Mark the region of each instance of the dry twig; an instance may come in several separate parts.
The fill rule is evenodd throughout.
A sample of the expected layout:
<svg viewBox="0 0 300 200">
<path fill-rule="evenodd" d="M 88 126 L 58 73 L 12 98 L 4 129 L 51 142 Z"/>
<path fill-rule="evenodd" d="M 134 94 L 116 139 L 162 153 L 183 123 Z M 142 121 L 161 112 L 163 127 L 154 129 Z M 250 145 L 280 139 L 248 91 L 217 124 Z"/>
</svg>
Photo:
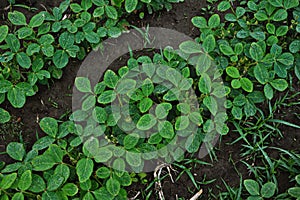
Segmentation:
<svg viewBox="0 0 300 200">
<path fill-rule="evenodd" d="M 201 188 L 200 191 L 195 194 L 190 200 L 197 200 L 203 192 L 203 191 Z"/>
<path fill-rule="evenodd" d="M 130 200 L 135 200 L 140 194 L 140 190 L 134 197 L 127 199 Z"/>
</svg>

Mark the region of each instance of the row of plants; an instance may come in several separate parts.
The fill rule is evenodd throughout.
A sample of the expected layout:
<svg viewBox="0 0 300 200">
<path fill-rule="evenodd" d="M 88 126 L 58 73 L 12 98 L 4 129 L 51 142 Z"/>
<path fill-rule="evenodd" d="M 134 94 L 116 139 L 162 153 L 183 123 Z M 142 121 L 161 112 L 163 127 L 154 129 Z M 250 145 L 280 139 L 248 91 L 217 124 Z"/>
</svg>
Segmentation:
<svg viewBox="0 0 300 200">
<path fill-rule="evenodd" d="M 186 152 L 197 153 L 202 143 L 210 143 L 218 134 L 226 135 L 229 129 L 225 123 L 228 118 L 239 122 L 259 114 L 257 104 L 273 99 L 275 93 L 285 91 L 293 73 L 299 78 L 300 47 L 299 43 L 300 1 L 288 0 L 268 0 L 254 1 L 219 1 L 217 12 L 225 12 L 223 21 L 220 14 L 213 14 L 207 18 L 198 15 L 192 19 L 192 23 L 200 29 L 201 34 L 196 40 L 183 42 L 178 49 L 167 48 L 151 56 L 131 57 L 125 66 L 120 67 L 117 71 L 107 70 L 102 80 L 93 87 L 86 77 L 76 77 L 75 86 L 83 95 L 80 109 L 73 112 L 68 121 L 63 122 L 47 117 L 41 120 L 40 127 L 47 135 L 39 139 L 33 146 L 31 151 L 26 152 L 23 144 L 14 142 L 8 145 L 7 152 L 11 157 L 20 162 L 2 166 L 0 188 L 2 199 L 18 199 L 42 197 L 42 199 L 65 199 L 69 197 L 81 199 L 127 199 L 127 193 L 124 187 L 131 185 L 136 173 L 143 171 L 145 162 L 158 159 L 165 162 L 182 161 Z M 58 37 L 59 47 L 53 46 L 60 56 L 56 57 L 55 52 L 50 60 L 58 69 L 63 62 L 64 54 L 72 54 L 72 49 L 87 49 L 79 45 L 85 42 L 90 49 L 95 48 L 85 30 L 77 35 L 84 35 L 84 39 L 77 45 L 76 34 L 72 32 L 70 23 Z M 252 196 L 247 199 L 256 199 L 271 198 L 275 193 L 277 183 L 266 183 L 261 186 L 254 180 L 244 180 L 244 189 Z M 69 7 L 81 17 L 86 14 L 90 4 L 73 4 Z M 1 82 L 8 92 L 19 100 L 17 87 L 20 83 L 13 87 L 8 83 L 11 79 L 7 78 Z M 299 186 L 288 190 L 288 195 L 298 198 Z M 9 113 L 0 111 L 9 121 Z M 120 34 L 109 34 L 108 37 L 116 37 Z M 33 90 L 21 90 L 27 94 Z M 93 27 L 91 30 L 95 30 L 96 25 L 87 25 Z M 109 12 L 104 5 L 104 13 Z M 42 58 L 33 60 L 43 62 Z M 54 58 L 59 58 L 58 64 Z M 296 179 L 299 185 L 299 175 Z M 40 48 L 38 52 L 44 52 Z"/>
<path fill-rule="evenodd" d="M 71 58 L 83 60 L 88 52 L 101 46 L 101 41 L 109 37 L 119 37 L 123 31 L 126 31 L 128 24 L 125 19 L 129 14 L 138 11 L 142 17 L 145 8 L 150 13 L 166 8 L 169 11 L 172 7 L 171 3 L 177 3 L 182 0 L 114 0 L 110 1 L 106 0 L 83 0 L 78 3 L 71 3 L 70 0 L 65 0 L 59 6 L 47 11 L 43 11 L 36 14 L 29 19 L 20 11 L 15 10 L 8 12 L 6 24 L 0 25 L 0 41 L 1 53 L 0 60 L 1 64 L 0 69 L 0 105 L 7 99 L 14 108 L 22 108 L 26 101 L 26 97 L 35 95 L 37 93 L 39 84 L 47 84 L 49 79 L 61 79 L 63 72 L 63 68 L 67 66 Z M 9 114 L 1 108 L 0 112 L 1 116 L 0 120 L 3 123 L 9 121 Z"/>
<path fill-rule="evenodd" d="M 4 176 L 2 188 L 4 199 L 10 196 L 14 199 L 41 195 L 43 199 L 57 198 L 62 199 L 72 196 L 82 199 L 127 199 L 127 193 L 123 187 L 131 185 L 136 173 L 144 172 L 144 163 L 150 161 L 153 165 L 153 171 L 157 164 L 154 160 L 169 163 L 175 161 L 179 162 L 184 159 L 184 154 L 186 150 L 190 153 L 197 153 L 202 141 L 209 142 L 218 134 L 226 134 L 229 130 L 225 123 L 227 114 L 222 109 L 225 100 L 221 101 L 228 92 L 218 79 L 220 74 L 215 72 L 210 63 L 205 69 L 194 67 L 196 64 L 188 60 L 192 54 L 196 54 L 195 62 L 210 62 L 210 58 L 202 52 L 201 46 L 194 42 L 189 41 L 181 44 L 179 52 L 168 46 L 161 54 L 154 54 L 153 59 L 147 56 L 142 56 L 136 59 L 132 57 L 128 61 L 128 65 L 120 68 L 117 73 L 111 70 L 107 70 L 102 81 L 92 87 L 88 77 L 76 77 L 75 86 L 83 95 L 80 109 L 73 112 L 69 121 L 61 122 L 55 119 L 47 117 L 41 120 L 40 127 L 47 135 L 37 140 L 30 152 L 26 155 L 23 144 L 14 142 L 8 145 L 7 152 L 13 159 L 20 161 L 6 166 L 1 172 Z M 20 186 L 23 182 L 22 175 L 26 180 L 30 176 L 31 182 L 26 182 L 26 187 Z M 200 78 L 201 69 L 205 74 Z M 202 92 L 201 96 L 196 96 L 197 92 Z M 33 189 L 36 185 L 40 185 L 37 190 Z M 132 176 L 126 171 L 133 171 Z M 27 160 L 28 154 L 32 156 Z M 44 173 L 41 177 L 39 172 Z M 213 75 L 212 79 L 209 74 Z"/>
<path fill-rule="evenodd" d="M 202 16 L 197 16 L 192 19 L 192 23 L 199 28 L 201 34 L 196 40 L 202 43 L 204 50 L 212 56 L 219 67 L 227 75 L 224 79 L 226 85 L 231 87 L 232 91 L 228 96 L 232 103 L 231 113 L 235 119 L 241 119 L 245 116 L 247 118 L 256 114 L 256 101 L 272 100 L 276 91 L 282 92 L 288 88 L 288 80 L 292 71 L 300 79 L 300 47 L 299 43 L 300 21 L 300 12 L 299 1 L 295 0 L 288 1 L 259 1 L 254 0 L 231 3 L 231 1 L 221 1 L 216 8 L 218 12 L 224 12 L 224 22 L 220 22 L 220 14 L 212 14 L 207 20 Z M 256 100 L 248 97 L 254 95 Z"/>
</svg>

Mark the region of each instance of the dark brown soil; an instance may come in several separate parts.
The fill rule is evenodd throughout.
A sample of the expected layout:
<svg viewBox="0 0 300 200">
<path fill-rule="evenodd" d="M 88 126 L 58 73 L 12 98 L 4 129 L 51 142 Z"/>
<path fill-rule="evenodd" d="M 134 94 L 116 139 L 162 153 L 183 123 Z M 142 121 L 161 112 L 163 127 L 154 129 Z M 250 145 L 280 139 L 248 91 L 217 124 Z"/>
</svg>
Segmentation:
<svg viewBox="0 0 300 200">
<path fill-rule="evenodd" d="M 24 108 L 20 109 L 15 109 L 7 104 L 2 104 L 2 106 L 15 116 L 15 123 L 22 124 L 21 134 L 24 142 L 29 150 L 37 136 L 43 136 L 38 125 L 39 120 L 46 116 L 57 118 L 65 117 L 72 109 L 72 101 L 71 97 L 74 80 L 81 63 L 76 60 L 72 60 L 68 66 L 64 70 L 64 74 L 61 80 L 55 80 L 51 82 L 49 86 L 44 86 L 40 87 L 38 94 L 33 97 L 28 98 Z M 244 179 L 252 177 L 245 165 L 240 161 L 246 158 L 240 157 L 241 142 L 231 145 L 228 144 L 240 136 L 237 132 L 230 132 L 227 136 L 223 137 L 221 142 L 217 146 L 215 151 L 217 159 L 212 162 L 208 156 L 203 161 L 213 164 L 211 166 L 192 164 L 186 165 L 199 183 L 204 192 L 200 199 L 212 199 L 211 193 L 217 194 L 220 191 L 227 191 L 222 181 L 223 179 L 230 187 L 239 187 L 240 179 L 240 174 Z M 153 15 L 146 14 L 144 19 L 140 20 L 138 16 L 131 16 L 128 20 L 130 23 L 138 27 L 143 27 L 149 25 L 153 27 L 162 27 L 176 30 L 194 38 L 200 33 L 191 23 L 191 18 L 201 13 L 201 8 L 205 6 L 205 0 L 185 0 L 185 3 L 174 5 L 174 9 L 169 12 L 164 11 Z M 168 177 L 162 180 L 164 194 L 167 200 L 171 200 L 176 199 L 176 196 L 188 199 L 192 197 L 197 191 L 188 175 L 185 172 L 174 184 Z M 283 138 L 274 139 L 269 145 L 283 148 L 289 150 L 299 151 L 300 147 L 300 134 L 299 130 L 284 126 L 280 127 L 284 136 Z M 292 113 L 300 113 L 299 105 L 294 107 L 282 108 L 276 116 L 279 119 L 284 118 L 284 120 L 297 124 L 300 121 Z M 28 5 L 39 9 L 50 8 L 58 5 L 61 0 L 44 0 L 40 1 L 34 0 L 28 0 Z M 290 185 L 288 178 L 289 174 L 281 170 L 277 175 L 280 192 L 285 191 Z M 7 144 L 12 141 L 19 141 L 19 133 L 14 133 L 7 137 L 0 137 L 0 152 L 4 152 Z M 133 184 L 128 190 L 130 197 L 134 197 L 137 192 L 145 189 L 147 187 L 140 184 Z M 7 12 L 3 9 L 8 6 L 4 1 L 0 1 L 0 12 Z M 8 156 L 0 155 L 0 161 L 11 162 Z M 33 15 L 27 10 L 21 10 L 28 16 Z M 299 83 L 294 85 L 299 93 L 300 89 Z M 278 158 L 278 153 L 274 154 L 270 153 L 271 157 Z M 205 184 L 207 181 L 215 179 L 214 183 Z M 151 199 L 158 199 L 156 194 L 152 194 Z M 178 173 L 172 173 L 175 180 L 180 172 Z M 148 173 L 148 179 L 152 180 L 153 175 Z M 139 199 L 145 199 L 140 193 Z"/>
</svg>

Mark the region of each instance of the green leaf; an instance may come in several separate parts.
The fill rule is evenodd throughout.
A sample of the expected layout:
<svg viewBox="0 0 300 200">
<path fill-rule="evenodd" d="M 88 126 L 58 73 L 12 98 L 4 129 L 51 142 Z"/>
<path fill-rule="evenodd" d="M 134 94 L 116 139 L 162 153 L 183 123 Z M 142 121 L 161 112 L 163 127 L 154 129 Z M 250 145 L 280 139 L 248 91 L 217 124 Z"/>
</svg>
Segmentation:
<svg viewBox="0 0 300 200">
<path fill-rule="evenodd" d="M 286 19 L 287 19 L 288 15 L 287 11 L 284 9 L 280 9 L 278 10 L 273 14 L 272 19 L 275 21 L 282 21 Z"/>
<path fill-rule="evenodd" d="M 182 113 L 183 114 L 189 114 L 191 109 L 190 107 L 192 107 L 187 103 L 178 103 L 180 104 L 176 104 L 178 105 L 176 106 L 178 111 Z"/>
<path fill-rule="evenodd" d="M 118 83 L 116 88 L 116 92 L 119 94 L 125 94 L 130 93 L 134 88 L 135 90 L 136 85 L 136 81 L 133 79 L 121 79 Z"/>
<path fill-rule="evenodd" d="M 80 183 L 87 181 L 89 179 L 93 172 L 94 165 L 93 161 L 89 158 L 83 158 L 79 160 L 76 166 L 76 172 L 78 176 Z"/>
<path fill-rule="evenodd" d="M 272 88 L 270 84 L 266 84 L 264 87 L 264 93 L 267 99 L 271 100 L 273 98 L 274 94 L 273 88 Z"/>
<path fill-rule="evenodd" d="M 94 95 L 90 95 L 83 101 L 82 105 L 82 109 L 83 111 L 87 111 L 94 107 L 96 103 L 96 97 Z"/>
<path fill-rule="evenodd" d="M 266 35 L 265 32 L 260 31 L 256 31 L 254 32 L 250 32 L 250 36 L 255 39 L 259 41 L 264 41 L 266 39 Z"/>
<path fill-rule="evenodd" d="M 199 55 L 197 60 L 196 67 L 196 72 L 199 77 L 202 73 L 203 73 L 207 71 L 211 66 L 212 62 L 208 55 L 204 54 L 200 54 L 200 57 Z"/>
<path fill-rule="evenodd" d="M 141 88 L 144 95 L 147 96 L 151 95 L 154 90 L 154 86 L 152 81 L 148 78 L 144 80 L 142 85 Z"/>
<path fill-rule="evenodd" d="M 203 119 L 200 113 L 198 112 L 194 112 L 190 113 L 188 117 L 189 117 L 190 121 L 194 123 L 198 126 L 199 126 L 203 123 Z"/>
<path fill-rule="evenodd" d="M 246 10 L 242 7 L 237 7 L 236 10 L 236 14 L 237 18 L 241 18 L 246 12 Z"/>
<path fill-rule="evenodd" d="M 99 147 L 97 154 L 95 156 L 95 160 L 97 163 L 102 162 L 107 162 L 113 155 L 112 151 L 106 147 L 101 147 L 100 149 Z"/>
<path fill-rule="evenodd" d="M 284 0 L 284 7 L 285 9 L 296 8 L 298 5 L 299 7 L 299 0 Z"/>
<path fill-rule="evenodd" d="M 162 119 L 166 118 L 169 112 L 172 108 L 172 105 L 169 103 L 160 103 L 162 104 L 158 104 L 155 110 L 155 114 L 158 119 Z"/>
<path fill-rule="evenodd" d="M 47 200 L 60 199 L 59 194 L 59 193 L 54 192 L 44 191 L 42 195 L 42 200 Z"/>
<path fill-rule="evenodd" d="M 13 184 L 15 181 L 17 177 L 17 173 L 13 173 L 8 175 L 7 175 L 3 177 L 0 183 L 0 188 L 5 190 L 10 188 Z"/>
<path fill-rule="evenodd" d="M 241 94 L 237 96 L 234 98 L 233 104 L 236 106 L 241 106 L 245 105 L 245 104 L 247 101 L 246 97 L 243 95 Z"/>
<path fill-rule="evenodd" d="M 56 139 L 51 136 L 46 136 L 44 137 L 43 137 L 36 141 L 32 148 L 36 150 L 41 150 L 46 148 L 55 141 L 55 140 Z"/>
<path fill-rule="evenodd" d="M 23 27 L 21 28 L 17 31 L 18 35 L 19 40 L 20 39 L 23 39 L 32 35 L 33 33 L 33 32 L 32 28 L 27 27 Z"/>
<path fill-rule="evenodd" d="M 276 34 L 275 33 L 276 28 L 274 24 L 268 23 L 266 26 L 268 33 L 272 34 Z"/>
<path fill-rule="evenodd" d="M 92 93 L 92 91 L 90 81 L 87 77 L 76 77 L 75 81 L 75 85 L 77 89 L 81 92 L 86 93 Z"/>
<path fill-rule="evenodd" d="M 169 75 L 165 78 L 168 80 L 177 87 L 178 86 L 180 81 L 182 78 L 182 76 L 179 71 L 173 68 L 169 68 L 168 70 L 167 68 L 166 74 L 167 74 Z"/>
<path fill-rule="evenodd" d="M 300 51 L 300 40 L 295 40 L 290 44 L 289 49 L 291 53 L 296 53 Z"/>
<path fill-rule="evenodd" d="M 125 0 L 125 8 L 126 12 L 130 13 L 134 11 L 135 10 L 138 3 L 138 0 Z"/>
<path fill-rule="evenodd" d="M 141 130 L 148 130 L 152 128 L 157 122 L 156 117 L 151 114 L 147 114 L 143 115 L 138 121 L 137 124 L 137 128 Z"/>
<path fill-rule="evenodd" d="M 139 167 L 142 163 L 141 157 L 141 153 L 136 153 L 128 151 L 126 153 L 126 160 L 130 166 L 135 167 Z"/>
<path fill-rule="evenodd" d="M 103 200 L 101 199 L 105 200 L 103 199 L 108 200 L 113 200 L 114 198 L 114 196 L 109 193 L 106 189 L 105 187 L 101 187 L 100 189 L 94 191 L 93 193 L 96 198 L 96 199 L 100 199 Z"/>
<path fill-rule="evenodd" d="M 64 32 L 60 35 L 59 40 L 59 42 L 60 46 L 64 49 L 68 49 L 73 46 L 75 40 L 74 35 L 68 32 Z"/>
<path fill-rule="evenodd" d="M 100 38 L 98 34 L 94 32 L 90 31 L 91 32 L 86 32 L 85 35 L 86 40 L 90 43 L 94 44 L 98 44 L 100 42 Z"/>
<path fill-rule="evenodd" d="M 88 116 L 88 115 L 87 111 L 79 110 L 75 110 L 77 111 L 73 112 L 69 118 L 71 121 L 76 121 L 80 122 L 85 120 Z"/>
<path fill-rule="evenodd" d="M 97 103 L 106 104 L 113 102 L 116 98 L 117 95 L 116 94 L 114 90 L 108 90 L 104 92 L 98 97 L 97 101 L 99 102 Z"/>
<path fill-rule="evenodd" d="M 219 3 L 217 8 L 219 12 L 220 11 L 222 12 L 226 11 L 231 8 L 231 6 L 229 1 L 221 1 L 223 2 Z"/>
<path fill-rule="evenodd" d="M 57 120 L 54 119 L 49 117 L 46 117 L 42 119 L 39 124 L 41 129 L 47 134 L 52 137 L 55 138 L 57 133 L 58 133 L 58 125 Z"/>
<path fill-rule="evenodd" d="M 124 137 L 124 148 L 126 149 L 130 149 L 134 148 L 137 144 L 139 140 L 139 135 L 134 133 L 133 134 L 127 135 Z"/>
<path fill-rule="evenodd" d="M 152 99 L 148 98 L 144 98 L 139 102 L 138 106 L 141 113 L 145 113 L 146 112 L 152 107 L 153 103 Z"/>
<path fill-rule="evenodd" d="M 236 16 L 237 15 L 235 15 L 232 13 L 227 13 L 225 16 L 225 20 L 229 21 L 230 22 L 236 22 L 238 20 Z"/>
<path fill-rule="evenodd" d="M 2 108 L 0 108 L 0 125 L 2 123 L 6 123 L 10 121 L 11 117 L 9 113 L 10 112 L 8 112 Z"/>
<path fill-rule="evenodd" d="M 188 152 L 191 153 L 197 152 L 200 146 L 202 140 L 201 135 L 197 132 L 198 133 L 194 133 L 190 135 L 189 135 L 185 143 L 185 147 Z"/>
<path fill-rule="evenodd" d="M 108 115 L 105 109 L 101 107 L 98 107 L 98 106 L 94 108 L 93 113 L 93 117 L 96 122 L 101 123 L 105 123 L 107 119 Z"/>
<path fill-rule="evenodd" d="M 64 185 L 62 189 L 63 192 L 68 196 L 75 196 L 78 192 L 78 187 L 73 183 L 68 183 Z"/>
<path fill-rule="evenodd" d="M 289 27 L 287 26 L 281 26 L 277 28 L 276 32 L 276 36 L 278 36 L 278 37 L 286 35 L 289 29 Z"/>
<path fill-rule="evenodd" d="M 215 98 L 211 96 L 208 96 L 204 98 L 203 103 L 209 110 L 211 113 L 211 114 L 215 116 L 217 114 L 218 108 L 217 102 Z"/>
<path fill-rule="evenodd" d="M 81 3 L 81 7 L 86 11 L 92 7 L 92 0 L 82 0 Z"/>
<path fill-rule="evenodd" d="M 13 85 L 10 81 L 6 80 L 0 80 L 0 93 L 5 93 L 9 91 L 9 89 L 13 87 Z"/>
<path fill-rule="evenodd" d="M 254 14 L 255 18 L 259 21 L 265 21 L 269 19 L 267 18 L 269 18 L 267 14 L 264 10 L 261 10 L 259 11 Z"/>
<path fill-rule="evenodd" d="M 35 28 L 33 27 L 38 27 L 42 25 L 45 19 L 45 15 L 44 13 L 40 13 L 35 15 L 31 18 L 29 25 L 30 27 Z"/>
<path fill-rule="evenodd" d="M 266 68 L 262 65 L 259 65 L 259 64 L 255 66 L 254 69 L 254 75 L 257 80 L 262 84 L 264 84 L 268 82 L 269 80 L 269 74 Z"/>
<path fill-rule="evenodd" d="M 46 188 L 46 184 L 42 177 L 38 176 L 40 175 L 32 174 L 32 183 L 29 189 L 28 190 L 35 193 L 39 193 L 45 190 Z"/>
<path fill-rule="evenodd" d="M 9 12 L 8 14 L 8 18 L 14 26 L 15 25 L 19 26 L 23 25 L 27 25 L 26 20 L 26 18 L 24 14 L 18 11 L 12 11 L 14 12 Z"/>
<path fill-rule="evenodd" d="M 207 20 L 203 17 L 195 16 L 197 17 L 193 17 L 192 20 L 193 25 L 198 28 L 207 28 Z"/>
<path fill-rule="evenodd" d="M 234 50 L 235 54 L 239 55 L 243 53 L 244 48 L 242 43 L 237 43 L 235 46 Z"/>
<path fill-rule="evenodd" d="M 230 66 L 232 67 L 227 67 L 226 70 L 226 72 L 230 77 L 235 78 L 239 78 L 240 76 L 239 70 L 235 67 Z"/>
<path fill-rule="evenodd" d="M 105 179 L 109 177 L 111 173 L 111 170 L 109 168 L 105 167 L 100 167 L 96 172 L 97 177 L 102 178 L 100 179 Z"/>
<path fill-rule="evenodd" d="M 210 35 L 209 35 L 205 38 L 203 42 L 203 46 L 204 50 L 208 53 L 212 52 L 216 47 L 216 42 L 215 38 L 212 34 Z"/>
<path fill-rule="evenodd" d="M 164 49 L 163 54 L 164 56 L 169 62 L 174 58 L 175 54 L 174 49 L 172 47 L 168 46 Z"/>
<path fill-rule="evenodd" d="M 56 67 L 60 69 L 65 67 L 68 63 L 69 61 L 69 57 L 67 53 L 63 50 L 58 50 L 54 53 L 53 58 L 53 60 L 52 58 L 54 64 L 55 64 Z"/>
<path fill-rule="evenodd" d="M 19 192 L 17 193 L 15 193 L 12 198 L 12 200 L 24 200 L 24 196 L 23 193 Z"/>
<path fill-rule="evenodd" d="M 45 171 L 52 168 L 56 163 L 55 162 L 49 155 L 41 155 L 36 157 L 32 160 L 32 164 L 35 171 Z"/>
<path fill-rule="evenodd" d="M 290 66 L 288 65 L 293 65 L 294 63 L 294 56 L 290 53 L 284 53 L 278 57 L 277 60 L 279 62 L 285 65 Z"/>
<path fill-rule="evenodd" d="M 245 179 L 247 180 L 243 180 L 245 181 L 243 182 L 246 189 L 249 193 L 249 194 L 253 196 L 257 196 L 260 195 L 259 185 L 256 181 L 249 179 Z"/>
<path fill-rule="evenodd" d="M 159 144 L 162 140 L 162 138 L 159 133 L 154 133 L 156 134 L 151 134 L 150 138 L 148 139 L 148 143 L 151 144 Z"/>
<path fill-rule="evenodd" d="M 208 74 L 204 73 L 203 73 L 200 78 L 198 85 L 200 92 L 204 94 L 209 94 L 211 91 L 211 86 L 212 82 Z"/>
<path fill-rule="evenodd" d="M 217 28 L 220 24 L 220 16 L 217 14 L 212 15 L 209 19 L 208 24 L 208 26 L 211 28 Z"/>
<path fill-rule="evenodd" d="M 276 185 L 274 183 L 270 182 L 269 182 L 265 184 L 264 184 L 261 189 L 261 196 L 264 198 L 271 198 L 275 193 L 276 189 Z"/>
<path fill-rule="evenodd" d="M 102 93 L 103 92 L 104 92 L 106 85 L 105 86 L 104 82 L 99 82 L 101 83 L 97 83 L 94 87 L 94 93 L 98 95 Z"/>
<path fill-rule="evenodd" d="M 30 188 L 30 187 L 32 183 L 32 174 L 31 170 L 28 170 L 24 172 L 21 176 L 18 183 L 18 188 L 23 191 L 24 191 Z"/>
<path fill-rule="evenodd" d="M 247 78 L 241 78 L 240 80 L 241 86 L 245 91 L 250 93 L 251 92 L 253 91 L 253 85 L 252 81 L 251 81 Z"/>
<path fill-rule="evenodd" d="M 160 136 L 167 139 L 172 139 L 174 137 L 175 133 L 173 127 L 173 125 L 168 121 L 163 121 L 165 122 L 160 122 L 158 126 Z"/>
<path fill-rule="evenodd" d="M 188 116 L 179 116 L 176 120 L 175 125 L 175 129 L 178 130 L 185 130 L 189 125 L 189 120 Z"/>
<path fill-rule="evenodd" d="M 107 70 L 104 75 L 104 82 L 107 86 L 108 87 L 114 89 L 116 86 L 119 80 L 119 77 L 111 70 Z"/>
<path fill-rule="evenodd" d="M 253 11 L 257 11 L 258 7 L 255 3 L 256 2 L 250 1 L 248 1 L 247 6 Z"/>
<path fill-rule="evenodd" d="M 56 190 L 62 185 L 64 181 L 64 177 L 60 174 L 54 173 L 55 174 L 51 176 L 48 181 L 47 186 L 47 191 L 54 191 Z"/>
<path fill-rule="evenodd" d="M 225 55 L 230 56 L 235 54 L 235 53 L 231 46 L 223 44 L 222 43 L 219 47 L 221 52 Z"/>
<path fill-rule="evenodd" d="M 256 61 L 261 61 L 261 60 L 264 56 L 264 52 L 260 45 L 259 45 L 256 43 L 252 43 L 250 48 L 250 52 L 249 52 L 253 60 L 254 59 Z"/>
<path fill-rule="evenodd" d="M 71 10 L 75 13 L 78 13 L 84 10 L 83 9 L 78 3 L 74 3 L 70 4 L 70 6 Z"/>
<path fill-rule="evenodd" d="M 300 185 L 300 175 L 297 175 L 295 178 L 295 179 L 298 185 L 299 183 Z"/>
<path fill-rule="evenodd" d="M 269 0 L 269 2 L 272 6 L 277 7 L 283 7 L 283 3 L 282 5 L 283 0 Z"/>
<path fill-rule="evenodd" d="M 113 167 L 113 169 L 118 171 L 118 172 L 117 174 L 115 170 L 115 172 L 120 178 L 123 174 L 125 170 L 125 161 L 121 158 L 116 158 L 118 159 L 114 160 Z"/>
<path fill-rule="evenodd" d="M 117 196 L 119 194 L 120 190 L 120 184 L 118 180 L 111 177 L 111 178 L 108 179 L 106 183 L 106 188 L 108 192 L 114 196 Z"/>
<path fill-rule="evenodd" d="M 31 64 L 31 60 L 27 54 L 23 52 L 21 52 L 17 54 L 16 57 L 18 64 L 22 67 L 26 69 L 30 68 Z"/>
<path fill-rule="evenodd" d="M 276 80 L 272 80 L 270 83 L 272 86 L 273 87 L 277 90 L 281 92 L 282 92 L 287 89 L 288 85 L 287 81 L 283 79 L 274 79 Z"/>
<path fill-rule="evenodd" d="M 15 142 L 11 142 L 7 147 L 6 151 L 10 157 L 16 160 L 21 161 L 22 161 L 26 153 L 25 149 L 23 144 Z"/>
<path fill-rule="evenodd" d="M 26 97 L 24 91 L 17 87 L 14 87 L 8 90 L 7 98 L 12 105 L 13 107 L 17 108 L 21 108 L 25 105 L 26 99 Z"/>
<path fill-rule="evenodd" d="M 105 6 L 105 12 L 106 14 L 109 18 L 117 20 L 118 16 L 117 10 L 112 6 Z"/>
<path fill-rule="evenodd" d="M 300 187 L 293 187 L 288 189 L 288 194 L 292 196 L 293 197 L 298 198 L 300 195 Z"/>
<path fill-rule="evenodd" d="M 60 147 L 55 144 L 51 144 L 49 148 L 45 153 L 44 155 L 47 156 L 49 156 L 51 159 L 52 160 L 56 163 L 61 163 L 63 160 L 63 156 L 65 155 L 65 151 L 60 148 L 62 147 Z"/>
<path fill-rule="evenodd" d="M 0 27 L 0 43 L 4 41 L 8 34 L 9 29 L 7 25 L 3 25 L 1 26 Z"/>
<path fill-rule="evenodd" d="M 152 77 L 154 75 L 156 68 L 152 65 L 154 64 L 143 63 L 142 68 L 143 71 L 148 77 Z"/>
<path fill-rule="evenodd" d="M 21 46 L 20 42 L 17 37 L 13 34 L 8 34 L 6 38 L 5 39 L 5 40 L 9 47 L 12 51 L 13 52 L 15 53 L 19 51 L 17 50 L 19 50 Z"/>
<path fill-rule="evenodd" d="M 104 11 L 105 12 L 103 7 L 99 7 L 95 9 L 93 13 L 93 16 L 94 18 L 101 17 L 104 15 Z"/>
<path fill-rule="evenodd" d="M 179 46 L 180 50 L 184 52 L 184 53 L 191 54 L 195 53 L 199 53 L 203 52 L 201 50 L 201 45 L 193 41 L 186 41 L 182 43 Z"/>
<path fill-rule="evenodd" d="M 31 56 L 35 53 L 38 53 L 40 51 L 40 47 L 39 45 L 35 43 L 32 43 L 27 47 L 26 52 L 29 56 Z M 33 68 L 35 65 L 36 59 L 33 63 Z M 38 59 L 38 60 L 42 60 L 43 63 L 43 60 L 42 59 Z"/>
</svg>

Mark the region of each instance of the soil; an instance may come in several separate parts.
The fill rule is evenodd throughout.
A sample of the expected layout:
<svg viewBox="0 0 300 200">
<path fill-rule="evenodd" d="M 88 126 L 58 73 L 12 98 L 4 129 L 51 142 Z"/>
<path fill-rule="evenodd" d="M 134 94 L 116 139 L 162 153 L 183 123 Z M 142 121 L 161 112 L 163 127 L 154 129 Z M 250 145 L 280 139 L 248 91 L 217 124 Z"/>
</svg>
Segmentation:
<svg viewBox="0 0 300 200">
<path fill-rule="evenodd" d="M 43 135 L 38 125 L 39 120 L 46 116 L 49 117 L 65 119 L 72 109 L 72 100 L 71 96 L 73 87 L 74 80 L 81 63 L 76 60 L 72 60 L 64 70 L 62 79 L 58 80 L 54 80 L 47 86 L 40 86 L 39 91 L 35 96 L 28 98 L 24 108 L 20 109 L 14 109 L 7 103 L 1 105 L 15 116 L 12 124 L 19 128 L 19 132 L 15 130 L 4 137 L 0 137 L 0 152 L 4 152 L 7 144 L 12 141 L 20 141 L 20 135 L 28 151 L 37 138 Z M 223 181 L 232 187 L 239 187 L 240 179 L 240 174 L 244 179 L 253 177 L 247 168 L 241 161 L 246 158 L 241 158 L 240 151 L 242 147 L 240 141 L 230 146 L 229 144 L 239 137 L 239 133 L 231 131 L 227 136 L 224 136 L 215 149 L 216 157 L 212 162 L 208 155 L 203 161 L 211 163 L 211 167 L 207 165 L 193 164 L 186 165 L 194 176 L 196 181 L 200 182 L 200 185 L 204 192 L 199 199 L 212 199 L 212 193 L 217 194 L 221 191 L 227 191 Z M 199 31 L 191 24 L 191 18 L 201 14 L 201 7 L 205 7 L 205 0 L 185 0 L 185 2 L 173 6 L 172 10 L 168 12 L 164 11 L 150 15 L 146 14 L 142 21 L 136 14 L 126 19 L 132 24 L 138 27 L 143 27 L 149 25 L 152 27 L 162 27 L 172 29 L 183 33 L 193 38 L 197 37 Z M 192 197 L 197 191 L 188 175 L 185 172 L 174 184 L 169 177 L 162 180 L 163 190 L 166 199 L 171 200 L 176 199 L 176 196 L 188 199 Z M 284 137 L 269 141 L 269 146 L 281 147 L 287 150 L 299 151 L 300 147 L 300 131 L 291 127 L 281 126 L 279 128 L 282 132 Z M 299 121 L 293 113 L 300 113 L 300 106 L 294 106 L 280 109 L 280 112 L 276 114 L 277 119 L 284 119 L 286 121 L 297 124 Z M 61 0 L 45 0 L 39 1 L 27 0 L 27 5 L 43 10 L 58 5 Z M 277 175 L 280 193 L 284 191 L 291 185 L 288 180 L 289 174 L 283 171 L 279 171 Z M 140 190 L 145 190 L 146 186 L 139 184 L 134 184 L 128 188 L 129 197 L 134 197 Z M 7 5 L 6 1 L 0 1 L 0 15 L 5 14 Z M 0 154 L 0 161 L 11 162 L 8 156 Z M 33 14 L 26 9 L 17 8 L 28 16 Z M 270 156 L 275 159 L 279 157 L 278 153 L 270 153 Z M 299 84 L 295 82 L 295 90 L 300 92 Z M 153 174 L 148 174 L 147 178 L 153 181 Z M 158 199 L 157 195 L 153 194 L 150 199 Z M 174 179 L 180 173 L 172 172 Z M 142 199 L 146 198 L 140 194 L 137 198 Z M 207 181 L 216 179 L 211 183 L 207 183 Z M 233 129 L 233 125 L 229 125 Z"/>
</svg>

